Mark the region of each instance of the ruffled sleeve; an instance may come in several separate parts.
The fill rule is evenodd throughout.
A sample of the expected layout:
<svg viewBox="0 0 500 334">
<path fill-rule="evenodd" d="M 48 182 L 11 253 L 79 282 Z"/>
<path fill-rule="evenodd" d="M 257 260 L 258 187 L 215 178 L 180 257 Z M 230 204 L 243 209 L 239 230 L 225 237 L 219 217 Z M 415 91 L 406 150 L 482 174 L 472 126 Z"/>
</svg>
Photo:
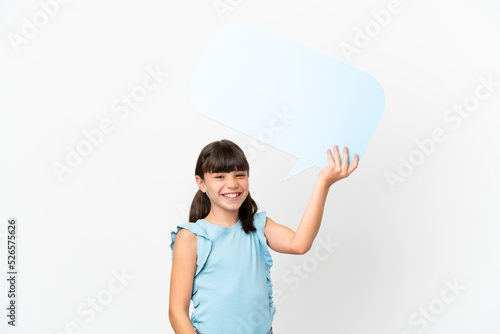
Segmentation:
<svg viewBox="0 0 500 334">
<path fill-rule="evenodd" d="M 267 244 L 267 240 L 265 236 L 264 231 L 266 224 L 266 213 L 265 211 L 259 212 L 254 215 L 254 226 L 256 227 L 262 254 L 265 262 L 266 268 L 266 272 L 267 284 L 269 300 L 269 308 L 271 319 L 272 320 L 276 311 L 273 302 L 273 285 L 271 279 L 270 273 L 270 269 L 273 265 L 273 261 Z"/>
<path fill-rule="evenodd" d="M 181 228 L 185 228 L 189 230 L 197 235 L 197 265 L 196 269 L 195 276 L 196 277 L 203 267 L 207 259 L 211 249 L 211 241 L 205 229 L 200 224 L 188 222 L 181 225 L 178 225 L 176 231 L 171 231 L 171 242 L 170 246 L 171 250 L 171 260 L 173 260 L 173 250 L 176 237 Z"/>
</svg>

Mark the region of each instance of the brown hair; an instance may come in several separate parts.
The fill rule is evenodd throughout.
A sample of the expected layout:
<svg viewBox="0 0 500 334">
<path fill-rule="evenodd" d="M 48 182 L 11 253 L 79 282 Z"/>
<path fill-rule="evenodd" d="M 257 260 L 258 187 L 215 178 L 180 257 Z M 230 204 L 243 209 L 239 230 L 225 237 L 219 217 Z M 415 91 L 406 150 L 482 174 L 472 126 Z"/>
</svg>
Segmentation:
<svg viewBox="0 0 500 334">
<path fill-rule="evenodd" d="M 242 149 L 238 145 L 231 141 L 226 139 L 212 142 L 204 147 L 198 157 L 195 169 L 195 176 L 198 175 L 204 180 L 205 173 L 216 173 L 223 172 L 228 173 L 234 171 L 246 171 L 249 177 L 249 171 L 250 167 Z M 211 209 L 211 203 L 206 193 L 205 194 L 199 188 L 193 199 L 189 213 L 189 221 L 194 222 L 207 216 Z M 258 209 L 257 203 L 253 200 L 249 192 L 247 197 L 240 207 L 238 214 L 242 225 L 242 229 L 248 234 L 256 229 L 253 223 L 253 218 Z"/>
</svg>

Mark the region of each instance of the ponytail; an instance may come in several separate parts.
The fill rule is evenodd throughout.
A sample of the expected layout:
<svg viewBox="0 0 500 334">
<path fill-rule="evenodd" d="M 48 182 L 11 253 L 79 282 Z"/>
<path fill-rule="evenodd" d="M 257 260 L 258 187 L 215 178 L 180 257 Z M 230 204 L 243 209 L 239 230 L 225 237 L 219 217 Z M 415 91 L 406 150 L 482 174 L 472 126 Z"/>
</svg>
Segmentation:
<svg viewBox="0 0 500 334">
<path fill-rule="evenodd" d="M 204 193 L 200 190 L 198 190 L 195 195 L 192 202 L 189 213 L 189 222 L 195 222 L 199 219 L 206 217 L 209 213 L 211 208 L 211 203 L 206 193 Z"/>
</svg>

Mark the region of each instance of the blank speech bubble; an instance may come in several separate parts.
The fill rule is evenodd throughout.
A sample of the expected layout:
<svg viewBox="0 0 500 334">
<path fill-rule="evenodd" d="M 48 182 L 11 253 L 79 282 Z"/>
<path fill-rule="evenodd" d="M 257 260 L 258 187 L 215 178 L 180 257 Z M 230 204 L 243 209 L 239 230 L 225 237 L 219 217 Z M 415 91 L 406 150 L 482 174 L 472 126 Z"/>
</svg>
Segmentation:
<svg viewBox="0 0 500 334">
<path fill-rule="evenodd" d="M 313 166 L 322 168 L 328 165 L 326 150 L 338 144 L 341 160 L 344 146 L 349 147 L 349 163 L 356 152 L 361 159 L 384 111 L 385 99 L 382 87 L 372 76 L 352 66 L 247 22 L 235 22 L 222 26 L 211 39 L 196 68 L 190 82 L 189 93 L 191 101 L 198 112 L 215 121 L 270 145 L 299 159 L 288 174 L 285 180 Z"/>
</svg>

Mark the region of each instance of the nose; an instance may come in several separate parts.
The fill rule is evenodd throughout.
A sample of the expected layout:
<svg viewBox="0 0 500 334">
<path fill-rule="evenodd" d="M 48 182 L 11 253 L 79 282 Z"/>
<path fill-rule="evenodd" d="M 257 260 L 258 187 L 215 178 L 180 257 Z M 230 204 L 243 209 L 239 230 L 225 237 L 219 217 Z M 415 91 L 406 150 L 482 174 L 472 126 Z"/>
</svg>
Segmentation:
<svg viewBox="0 0 500 334">
<path fill-rule="evenodd" d="M 231 188 L 237 187 L 238 185 L 236 177 L 232 176 L 229 176 L 227 179 L 227 186 Z"/>
</svg>

